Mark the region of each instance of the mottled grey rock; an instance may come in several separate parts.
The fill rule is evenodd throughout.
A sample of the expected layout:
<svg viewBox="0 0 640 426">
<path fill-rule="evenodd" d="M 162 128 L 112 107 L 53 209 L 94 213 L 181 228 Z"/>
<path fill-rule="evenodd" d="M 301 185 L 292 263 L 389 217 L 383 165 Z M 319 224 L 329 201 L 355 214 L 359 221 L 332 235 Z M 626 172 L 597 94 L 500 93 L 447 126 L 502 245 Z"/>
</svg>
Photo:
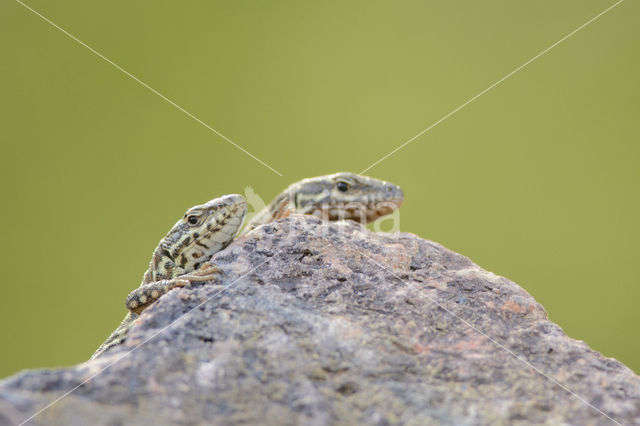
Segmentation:
<svg viewBox="0 0 640 426">
<path fill-rule="evenodd" d="M 353 222 L 326 224 L 312 217 L 293 216 L 261 227 L 237 240 L 212 259 L 226 272 L 220 282 L 171 291 L 140 316 L 125 344 L 92 361 L 65 369 L 23 372 L 0 382 L 0 424 L 16 424 L 76 386 L 80 387 L 31 420 L 30 424 L 274 424 L 436 424 L 455 425 L 478 424 L 614 424 L 594 406 L 622 424 L 640 424 L 640 378 L 625 366 L 590 349 L 585 343 L 568 338 L 558 326 L 548 320 L 544 308 L 515 283 L 483 270 L 468 259 L 437 244 L 407 233 L 373 233 Z M 120 357 L 142 342 L 146 342 L 118 362 Z M 579 395 L 584 402 L 552 379 Z"/>
</svg>

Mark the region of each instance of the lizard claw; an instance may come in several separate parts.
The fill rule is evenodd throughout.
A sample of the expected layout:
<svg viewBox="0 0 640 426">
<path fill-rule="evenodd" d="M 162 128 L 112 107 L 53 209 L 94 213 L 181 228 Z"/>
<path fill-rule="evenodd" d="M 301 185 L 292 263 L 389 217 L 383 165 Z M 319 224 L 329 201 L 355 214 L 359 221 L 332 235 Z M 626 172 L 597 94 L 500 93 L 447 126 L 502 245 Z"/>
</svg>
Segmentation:
<svg viewBox="0 0 640 426">
<path fill-rule="evenodd" d="M 197 270 L 188 274 L 182 275 L 178 277 L 178 279 L 187 280 L 191 282 L 199 282 L 212 280 L 216 278 L 224 272 L 217 266 L 213 264 L 208 263 L 203 265 Z"/>
</svg>

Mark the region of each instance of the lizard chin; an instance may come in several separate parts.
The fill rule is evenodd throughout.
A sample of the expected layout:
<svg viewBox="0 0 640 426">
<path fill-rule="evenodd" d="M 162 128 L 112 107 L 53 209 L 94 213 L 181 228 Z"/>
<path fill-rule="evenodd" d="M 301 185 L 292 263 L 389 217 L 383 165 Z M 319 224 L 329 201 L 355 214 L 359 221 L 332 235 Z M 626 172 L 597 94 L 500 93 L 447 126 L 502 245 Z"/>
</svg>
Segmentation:
<svg viewBox="0 0 640 426">
<path fill-rule="evenodd" d="M 311 212 L 306 212 L 324 220 L 334 221 L 343 220 L 352 220 L 362 224 L 366 224 L 374 221 L 380 217 L 390 214 L 399 208 L 403 199 L 375 202 L 364 205 L 357 203 L 351 203 L 328 206 L 321 206 L 317 207 Z"/>
</svg>

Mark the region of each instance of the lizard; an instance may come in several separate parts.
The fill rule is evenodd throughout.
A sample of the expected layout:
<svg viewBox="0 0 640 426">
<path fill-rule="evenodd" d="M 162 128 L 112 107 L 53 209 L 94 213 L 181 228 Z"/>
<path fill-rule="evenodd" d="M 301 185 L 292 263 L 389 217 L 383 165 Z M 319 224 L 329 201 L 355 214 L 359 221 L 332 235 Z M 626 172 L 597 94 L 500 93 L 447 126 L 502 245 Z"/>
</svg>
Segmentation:
<svg viewBox="0 0 640 426">
<path fill-rule="evenodd" d="M 244 234 L 263 224 L 294 214 L 308 214 L 332 221 L 348 219 L 365 224 L 373 221 L 380 217 L 391 213 L 402 205 L 404 197 L 402 189 L 394 184 L 373 178 L 346 172 L 341 172 L 333 174 L 304 179 L 291 185 L 274 198 L 271 202 L 254 216 L 250 220 L 240 235 Z"/>
<path fill-rule="evenodd" d="M 91 358 L 97 357 L 108 349 L 123 342 L 127 334 L 130 325 L 144 309 L 172 288 L 188 286 L 192 281 L 205 281 L 213 278 L 218 269 L 212 265 L 206 265 L 198 270 L 199 265 L 230 243 L 240 226 L 247 209 L 246 201 L 239 195 L 232 195 L 213 200 L 203 206 L 197 206 L 187 211 L 184 216 L 158 245 L 140 287 L 129 294 L 125 303 L 130 311 L 120 325 L 98 349 Z M 304 179 L 289 186 L 277 196 L 265 207 L 255 215 L 240 234 L 244 234 L 261 225 L 294 214 L 311 214 L 330 221 L 349 219 L 362 223 L 368 223 L 393 212 L 402 204 L 404 196 L 400 187 L 388 182 L 347 172 L 340 172 L 335 174 Z M 204 234 L 185 225 L 184 221 L 189 219 L 192 211 L 202 212 L 203 207 L 231 196 L 244 207 L 235 217 L 233 230 L 224 234 L 224 243 L 215 246 L 212 251 L 200 254 L 199 261 L 189 259 L 188 249 L 199 243 L 195 240 L 202 239 Z M 176 260 L 180 258 L 180 267 L 176 268 Z M 187 246 L 190 237 L 195 239 Z"/>
<path fill-rule="evenodd" d="M 190 208 L 159 243 L 153 253 L 148 269 L 144 274 L 141 285 L 129 294 L 125 302 L 129 311 L 119 326 L 96 351 L 90 359 L 96 358 L 110 348 L 120 344 L 126 339 L 130 326 L 143 310 L 148 307 L 171 289 L 190 286 L 192 282 L 200 282 L 213 279 L 221 272 L 219 268 L 209 263 L 211 256 L 225 247 L 231 242 L 240 228 L 247 210 L 247 202 L 241 195 L 233 194 L 224 196 Z"/>
</svg>

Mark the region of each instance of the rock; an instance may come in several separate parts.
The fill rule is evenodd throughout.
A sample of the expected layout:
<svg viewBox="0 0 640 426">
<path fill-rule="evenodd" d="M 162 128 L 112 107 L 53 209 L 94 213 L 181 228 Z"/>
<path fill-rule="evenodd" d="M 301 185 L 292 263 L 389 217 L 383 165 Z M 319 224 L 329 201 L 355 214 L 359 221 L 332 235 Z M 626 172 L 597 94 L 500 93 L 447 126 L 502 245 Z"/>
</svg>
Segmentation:
<svg viewBox="0 0 640 426">
<path fill-rule="evenodd" d="M 94 360 L 69 368 L 23 372 L 0 382 L 0 425 L 19 423 L 58 398 L 62 398 L 31 420 L 28 424 L 241 424 L 426 424 L 612 424 L 612 419 L 624 424 L 640 424 L 640 378 L 618 361 L 602 356 L 583 343 L 567 337 L 557 325 L 549 321 L 543 307 L 515 283 L 481 269 L 465 257 L 409 233 L 373 233 L 352 221 L 328 224 L 307 216 L 294 216 L 261 227 L 240 238 L 212 259 L 225 273 L 220 283 L 175 290 L 164 296 L 138 319 L 125 344 Z"/>
</svg>

